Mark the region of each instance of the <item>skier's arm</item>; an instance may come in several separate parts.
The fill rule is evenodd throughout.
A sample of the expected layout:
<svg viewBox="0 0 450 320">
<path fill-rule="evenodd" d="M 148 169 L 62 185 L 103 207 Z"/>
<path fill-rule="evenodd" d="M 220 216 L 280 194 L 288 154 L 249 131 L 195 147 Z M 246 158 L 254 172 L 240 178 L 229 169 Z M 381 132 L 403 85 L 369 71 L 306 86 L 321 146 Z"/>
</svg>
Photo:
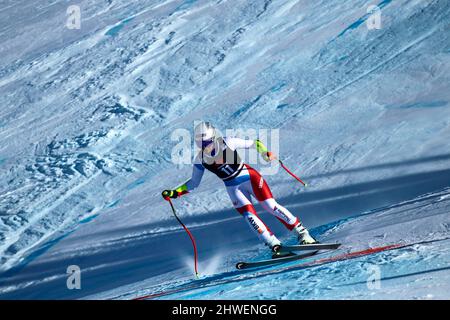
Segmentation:
<svg viewBox="0 0 450 320">
<path fill-rule="evenodd" d="M 264 160 L 269 161 L 276 159 L 276 156 L 270 151 L 267 148 L 260 140 L 255 140 L 255 146 L 257 151 L 263 156 Z"/>
<path fill-rule="evenodd" d="M 259 140 L 242 139 L 238 138 L 227 138 L 226 141 L 227 145 L 233 150 L 238 149 L 247 149 L 253 147 L 255 147 L 258 153 L 260 153 L 266 161 L 268 161 L 276 159 L 275 155 L 267 149 L 267 147 Z"/>
<path fill-rule="evenodd" d="M 203 165 L 199 164 L 194 164 L 191 177 L 187 182 L 180 186 L 176 189 L 175 190 L 182 193 L 183 194 L 191 191 L 198 187 L 200 183 L 204 173 L 204 169 Z"/>
<path fill-rule="evenodd" d="M 163 198 L 176 198 L 185 194 L 197 188 L 201 181 L 204 172 L 204 168 L 203 165 L 199 164 L 194 164 L 191 178 L 186 182 L 175 189 L 173 190 L 167 190 L 163 191 Z"/>
<path fill-rule="evenodd" d="M 237 138 L 224 138 L 225 143 L 229 146 L 229 148 L 233 150 L 240 149 L 248 149 L 254 146 L 255 142 L 254 140 Z"/>
</svg>

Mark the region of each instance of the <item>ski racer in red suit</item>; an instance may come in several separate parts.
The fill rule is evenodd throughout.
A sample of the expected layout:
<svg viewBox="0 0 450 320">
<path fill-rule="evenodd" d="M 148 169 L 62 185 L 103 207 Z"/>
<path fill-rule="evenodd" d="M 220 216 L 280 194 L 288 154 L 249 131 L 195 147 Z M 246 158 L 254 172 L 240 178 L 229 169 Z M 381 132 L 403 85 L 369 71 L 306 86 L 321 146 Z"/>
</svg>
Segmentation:
<svg viewBox="0 0 450 320">
<path fill-rule="evenodd" d="M 246 149 L 255 147 L 267 162 L 276 159 L 275 155 L 269 151 L 259 140 L 248 140 L 236 138 L 219 137 L 214 127 L 208 122 L 203 122 L 195 127 L 195 142 L 202 151 L 197 155 L 191 178 L 185 183 L 173 190 L 163 190 L 163 196 L 167 201 L 167 197 L 176 198 L 193 190 L 198 186 L 206 169 L 217 175 L 224 183 L 229 196 L 235 208 L 246 220 L 262 241 L 274 251 L 282 244 L 265 224 L 257 214 L 251 200 L 252 196 L 258 200 L 264 209 L 273 215 L 290 230 L 297 234 L 299 244 L 309 244 L 316 243 L 315 239 L 311 237 L 308 231 L 302 224 L 298 218 L 275 200 L 267 183 L 258 171 L 242 161 L 236 149 Z"/>
</svg>

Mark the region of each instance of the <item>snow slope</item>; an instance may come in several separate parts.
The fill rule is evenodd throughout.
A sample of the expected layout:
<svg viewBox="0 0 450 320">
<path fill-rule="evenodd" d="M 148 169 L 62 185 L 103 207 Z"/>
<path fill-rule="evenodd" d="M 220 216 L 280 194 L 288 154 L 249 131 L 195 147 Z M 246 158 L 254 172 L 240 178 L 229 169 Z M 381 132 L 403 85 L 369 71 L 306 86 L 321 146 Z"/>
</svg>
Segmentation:
<svg viewBox="0 0 450 320">
<path fill-rule="evenodd" d="M 0 203 L 0 298 L 46 298 L 133 297 L 151 291 L 149 283 L 160 288 L 174 285 L 169 279 L 191 277 L 191 246 L 185 234 L 175 222 L 159 192 L 182 182 L 190 175 L 190 165 L 174 165 L 171 160 L 173 129 L 192 129 L 193 120 L 210 119 L 220 128 L 280 128 L 280 154 L 285 163 L 309 183 L 309 189 L 302 189 L 284 171 L 267 177 L 275 196 L 300 216 L 307 227 L 318 227 L 341 221 L 336 228 L 326 231 L 315 229 L 321 238 L 342 241 L 352 248 L 423 239 L 437 239 L 448 236 L 449 145 L 450 6 L 447 1 L 376 1 L 382 12 L 382 29 L 369 31 L 366 26 L 368 2 L 355 0 L 337 1 L 233 1 L 229 0 L 105 1 L 81 0 L 82 20 L 81 30 L 65 29 L 67 1 L 2 1 L 0 8 Z M 224 288 L 188 293 L 185 298 L 319 298 L 326 293 L 329 298 L 377 298 L 448 297 L 448 282 L 437 280 L 448 278 L 448 244 L 444 241 L 329 266 L 328 277 L 312 269 L 305 276 L 301 271 L 271 276 L 261 282 L 250 280 Z M 181 217 L 191 227 L 199 243 L 202 273 L 216 273 L 233 268 L 235 260 L 263 255 L 264 249 L 231 206 L 220 181 L 206 173 L 201 187 L 194 193 L 175 202 Z M 342 266 L 356 275 L 368 263 L 378 263 L 386 267 L 389 289 L 368 292 L 363 281 L 340 271 Z M 82 267 L 83 290 L 69 291 L 65 285 L 67 267 L 75 263 Z M 286 284 L 312 282 L 308 287 L 281 292 L 270 291 L 272 282 Z M 269 217 L 263 214 L 276 232 L 287 238 L 286 232 Z M 330 291 L 325 287 L 332 274 L 339 274 Z M 242 288 L 255 286 L 249 295 Z M 319 290 L 312 285 L 321 280 Z"/>
<path fill-rule="evenodd" d="M 155 285 L 148 282 L 145 287 L 141 282 L 138 286 L 139 290 L 130 286 L 89 298 L 128 299 L 132 298 L 197 299 L 376 299 L 448 299 L 448 282 L 450 278 L 450 238 L 448 233 L 450 228 L 449 204 L 450 188 L 442 192 L 429 194 L 391 206 L 339 221 L 314 230 L 315 235 L 326 241 L 343 241 L 344 247 L 330 254 L 309 259 L 303 263 L 295 262 L 276 267 L 259 269 L 247 272 L 240 271 L 224 273 L 182 283 L 171 280 Z M 365 249 L 382 247 L 387 245 L 398 244 L 407 246 L 353 259 L 310 266 L 310 262 Z M 371 281 L 375 271 L 380 273 L 381 281 L 378 288 Z M 268 255 L 264 253 L 260 258 Z"/>
</svg>

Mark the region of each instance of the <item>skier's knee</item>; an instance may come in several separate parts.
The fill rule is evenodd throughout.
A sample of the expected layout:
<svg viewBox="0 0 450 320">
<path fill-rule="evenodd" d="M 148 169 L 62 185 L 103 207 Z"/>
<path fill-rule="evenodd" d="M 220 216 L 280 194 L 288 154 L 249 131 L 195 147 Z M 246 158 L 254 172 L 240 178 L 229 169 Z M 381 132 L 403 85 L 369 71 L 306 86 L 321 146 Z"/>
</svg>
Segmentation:
<svg viewBox="0 0 450 320">
<path fill-rule="evenodd" d="M 256 214 L 256 211 L 253 205 L 250 204 L 248 205 L 243 206 L 235 209 L 242 215 L 247 212 L 254 214 Z"/>
<path fill-rule="evenodd" d="M 279 206 L 277 202 L 272 198 L 268 199 L 264 200 L 266 201 L 261 202 L 261 204 L 264 208 L 265 210 L 273 213 L 275 209 Z"/>
</svg>

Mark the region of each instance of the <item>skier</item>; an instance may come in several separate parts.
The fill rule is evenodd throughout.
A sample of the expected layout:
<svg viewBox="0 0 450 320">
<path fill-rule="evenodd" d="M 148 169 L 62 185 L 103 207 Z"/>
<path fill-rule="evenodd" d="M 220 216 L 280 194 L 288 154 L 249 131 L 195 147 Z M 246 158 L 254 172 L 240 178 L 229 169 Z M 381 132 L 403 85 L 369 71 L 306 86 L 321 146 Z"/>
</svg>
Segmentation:
<svg viewBox="0 0 450 320">
<path fill-rule="evenodd" d="M 256 231 L 259 237 L 274 253 L 274 257 L 283 256 L 277 252 L 282 244 L 258 216 L 252 204 L 251 196 L 257 199 L 265 210 L 272 214 L 290 230 L 297 234 L 299 244 L 312 244 L 317 242 L 302 224 L 299 219 L 275 200 L 268 185 L 258 171 L 242 161 L 236 149 L 246 149 L 255 147 L 267 162 L 276 159 L 275 155 L 267 149 L 260 140 L 249 140 L 231 137 L 221 137 L 209 122 L 202 122 L 196 126 L 194 131 L 196 144 L 202 151 L 196 156 L 193 168 L 192 177 L 185 183 L 173 190 L 164 190 L 162 194 L 164 199 L 179 197 L 195 189 L 200 184 L 205 168 L 217 175 L 224 183 L 229 196 L 235 208 L 247 221 L 252 229 Z"/>
</svg>

